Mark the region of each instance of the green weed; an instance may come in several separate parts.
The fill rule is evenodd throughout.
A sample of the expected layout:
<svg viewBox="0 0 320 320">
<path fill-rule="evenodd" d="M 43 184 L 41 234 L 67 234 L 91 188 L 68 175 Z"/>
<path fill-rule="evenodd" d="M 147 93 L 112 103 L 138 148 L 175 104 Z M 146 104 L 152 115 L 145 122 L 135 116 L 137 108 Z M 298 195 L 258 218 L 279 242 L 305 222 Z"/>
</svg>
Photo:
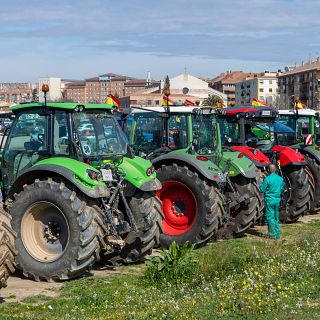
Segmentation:
<svg viewBox="0 0 320 320">
<path fill-rule="evenodd" d="M 198 261 L 195 258 L 195 252 L 194 247 L 191 243 L 186 243 L 180 247 L 175 241 L 170 246 L 168 250 L 161 249 L 158 256 L 152 257 L 147 263 L 147 268 L 144 273 L 144 277 L 147 281 L 149 283 L 153 285 L 160 286 L 170 284 L 175 286 L 182 283 L 190 282 L 197 277 L 199 269 Z"/>
</svg>

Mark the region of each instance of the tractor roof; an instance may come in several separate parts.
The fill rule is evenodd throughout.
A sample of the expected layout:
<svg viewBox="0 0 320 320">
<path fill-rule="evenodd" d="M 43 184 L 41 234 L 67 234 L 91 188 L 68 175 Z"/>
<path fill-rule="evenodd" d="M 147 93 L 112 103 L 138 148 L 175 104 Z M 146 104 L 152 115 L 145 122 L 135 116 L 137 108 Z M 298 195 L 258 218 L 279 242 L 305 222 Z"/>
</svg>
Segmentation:
<svg viewBox="0 0 320 320">
<path fill-rule="evenodd" d="M 9 108 L 13 111 L 18 111 L 31 108 L 55 108 L 60 109 L 73 110 L 77 107 L 82 107 L 85 109 L 103 109 L 110 110 L 114 107 L 112 105 L 104 104 L 82 104 L 70 102 L 65 103 L 61 102 L 53 102 L 51 103 L 47 103 L 46 105 L 43 103 L 33 103 L 21 104 L 13 105 L 13 106 Z"/>
<path fill-rule="evenodd" d="M 166 113 L 166 107 L 133 107 L 132 110 L 135 113 L 154 112 L 161 113 Z M 169 106 L 171 114 L 172 113 L 192 113 L 194 106 L 190 107 L 191 106 Z"/>
<path fill-rule="evenodd" d="M 276 117 L 278 112 L 275 108 L 260 106 L 262 107 L 244 106 L 242 107 L 234 107 L 222 109 L 221 108 L 219 114 L 226 116 L 238 116 L 238 117 L 242 116 L 248 118 L 274 118 Z"/>
<path fill-rule="evenodd" d="M 279 110 L 279 115 L 295 115 L 310 116 L 314 116 L 316 115 L 316 111 L 312 109 L 298 109 L 296 110 Z"/>
</svg>

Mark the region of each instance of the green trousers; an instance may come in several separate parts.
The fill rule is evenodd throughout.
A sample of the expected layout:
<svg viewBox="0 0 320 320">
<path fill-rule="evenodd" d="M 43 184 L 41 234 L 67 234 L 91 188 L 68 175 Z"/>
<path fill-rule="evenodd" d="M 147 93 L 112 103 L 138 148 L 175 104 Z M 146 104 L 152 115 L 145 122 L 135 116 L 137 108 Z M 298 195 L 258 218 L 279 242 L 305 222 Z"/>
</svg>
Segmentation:
<svg viewBox="0 0 320 320">
<path fill-rule="evenodd" d="M 265 217 L 268 227 L 268 234 L 270 238 L 276 239 L 280 239 L 280 233 L 281 235 L 280 228 L 279 217 L 280 199 L 270 200 L 271 199 L 266 199 L 265 204 Z"/>
</svg>

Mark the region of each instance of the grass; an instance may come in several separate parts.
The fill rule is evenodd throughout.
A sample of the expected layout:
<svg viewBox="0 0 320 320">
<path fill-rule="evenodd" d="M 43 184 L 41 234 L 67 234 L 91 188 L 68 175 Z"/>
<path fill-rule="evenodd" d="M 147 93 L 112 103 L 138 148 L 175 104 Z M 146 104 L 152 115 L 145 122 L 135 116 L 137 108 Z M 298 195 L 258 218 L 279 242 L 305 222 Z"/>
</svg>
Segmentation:
<svg viewBox="0 0 320 320">
<path fill-rule="evenodd" d="M 196 251 L 196 257 L 199 267 L 199 275 L 178 286 L 159 287 L 148 284 L 143 278 L 144 265 L 140 265 L 141 272 L 137 272 L 137 266 L 125 267 L 126 273 L 101 277 L 84 278 L 68 282 L 60 289 L 60 295 L 55 298 L 39 295 L 29 297 L 19 303 L 7 302 L 0 304 L 0 319 L 96 319 L 109 319 L 113 320 L 130 319 L 249 319 L 320 319 L 320 221 L 291 225 L 283 227 L 284 243 L 252 236 L 209 244 L 205 247 Z"/>
</svg>

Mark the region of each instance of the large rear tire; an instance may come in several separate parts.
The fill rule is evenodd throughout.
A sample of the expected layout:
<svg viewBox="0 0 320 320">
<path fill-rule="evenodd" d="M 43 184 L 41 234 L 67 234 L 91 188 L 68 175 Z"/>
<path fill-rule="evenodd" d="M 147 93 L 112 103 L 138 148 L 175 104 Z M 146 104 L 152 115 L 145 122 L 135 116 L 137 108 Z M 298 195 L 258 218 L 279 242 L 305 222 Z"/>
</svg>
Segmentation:
<svg viewBox="0 0 320 320">
<path fill-rule="evenodd" d="M 0 289 L 7 286 L 7 280 L 10 274 L 14 272 L 14 258 L 16 254 L 15 245 L 15 239 L 16 235 L 11 226 L 11 217 L 8 213 L 4 211 L 2 207 L 0 209 Z"/>
<path fill-rule="evenodd" d="M 185 166 L 181 166 L 173 164 L 168 166 L 163 165 L 157 171 L 157 176 L 162 184 L 162 188 L 157 194 L 162 202 L 162 209 L 164 216 L 162 223 L 162 228 L 163 232 L 160 236 L 160 243 L 162 247 L 168 248 L 173 241 L 182 244 L 188 241 L 198 246 L 202 245 L 208 241 L 212 236 L 216 234 L 217 230 L 222 227 L 223 219 L 225 212 L 223 196 L 217 188 L 210 184 L 203 178 Z"/>
<path fill-rule="evenodd" d="M 249 179 L 239 175 L 237 177 L 231 178 L 233 185 L 241 197 L 246 194 L 250 195 L 246 203 L 243 202 L 231 210 L 231 230 L 236 234 L 240 234 L 244 232 L 251 227 L 256 220 L 260 213 L 261 207 L 261 201 L 260 197 L 258 193 L 258 188 L 256 183 L 253 179 Z"/>
<path fill-rule="evenodd" d="M 283 176 L 286 186 L 287 191 L 284 195 L 283 201 L 284 205 L 280 210 L 280 218 L 281 222 L 288 223 L 296 222 L 303 214 L 309 210 L 310 206 L 310 186 L 306 172 L 305 168 L 300 166 L 292 166 L 288 165 L 283 168 L 282 171 Z"/>
<path fill-rule="evenodd" d="M 22 270 L 25 276 L 39 281 L 44 280 L 50 281 L 55 280 L 66 280 L 78 277 L 84 273 L 99 258 L 101 238 L 104 238 L 105 227 L 98 213 L 93 207 L 89 207 L 85 201 L 80 200 L 76 192 L 71 190 L 62 182 L 55 182 L 50 178 L 46 180 L 36 180 L 33 184 L 25 185 L 20 193 L 14 195 L 14 201 L 8 206 L 12 219 L 13 228 L 17 234 L 16 246 L 19 254 L 16 258 L 17 267 Z"/>
<path fill-rule="evenodd" d="M 307 154 L 304 154 L 305 159 L 310 173 L 311 173 L 310 182 L 311 186 L 312 198 L 310 202 L 310 212 L 312 213 L 320 210 L 320 165 L 317 161 L 317 160 L 311 157 Z"/>
<path fill-rule="evenodd" d="M 134 232 L 132 231 L 127 234 L 123 240 L 125 241 L 125 246 L 118 253 L 106 255 L 104 259 L 113 264 L 122 263 L 129 264 L 143 259 L 146 255 L 150 254 L 153 248 L 159 245 L 159 237 L 160 233 L 162 216 L 161 209 L 161 200 L 152 192 L 144 192 L 137 190 L 133 196 L 128 199 L 128 203 L 135 219 L 138 228 L 138 232 Z"/>
</svg>

